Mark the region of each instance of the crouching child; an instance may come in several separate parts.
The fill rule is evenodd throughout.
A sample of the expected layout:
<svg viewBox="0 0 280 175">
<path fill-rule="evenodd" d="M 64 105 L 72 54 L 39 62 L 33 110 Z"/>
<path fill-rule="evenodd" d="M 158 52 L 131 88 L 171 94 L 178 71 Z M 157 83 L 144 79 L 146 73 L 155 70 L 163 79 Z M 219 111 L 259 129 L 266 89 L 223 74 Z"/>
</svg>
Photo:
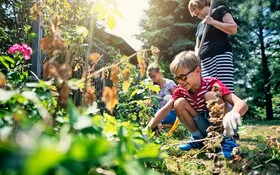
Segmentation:
<svg viewBox="0 0 280 175">
<path fill-rule="evenodd" d="M 233 148 L 238 146 L 232 136 L 236 133 L 238 128 L 241 124 L 241 120 L 240 117 L 244 115 L 248 109 L 247 104 L 237 96 L 230 91 L 224 84 L 217 79 L 213 78 L 202 78 L 201 73 L 201 67 L 200 60 L 193 51 L 184 51 L 176 55 L 170 66 L 170 71 L 174 74 L 175 78 L 179 85 L 174 92 L 171 99 L 156 113 L 154 118 L 151 119 L 146 128 L 149 127 L 152 129 L 160 123 L 173 108 L 177 116 L 183 124 L 191 133 L 190 141 L 178 146 L 180 150 L 190 151 L 188 150 L 195 148 L 200 148 L 204 145 L 202 141 L 194 142 L 197 140 L 201 140 L 207 136 L 206 130 L 211 124 L 209 121 L 210 116 L 206 106 L 206 101 L 216 98 L 212 90 L 215 85 L 219 86 L 221 101 L 222 102 L 231 106 L 229 111 L 227 107 L 223 112 L 222 124 L 224 128 L 224 134 L 225 140 L 222 144 L 222 153 L 226 158 L 230 158 Z"/>
</svg>

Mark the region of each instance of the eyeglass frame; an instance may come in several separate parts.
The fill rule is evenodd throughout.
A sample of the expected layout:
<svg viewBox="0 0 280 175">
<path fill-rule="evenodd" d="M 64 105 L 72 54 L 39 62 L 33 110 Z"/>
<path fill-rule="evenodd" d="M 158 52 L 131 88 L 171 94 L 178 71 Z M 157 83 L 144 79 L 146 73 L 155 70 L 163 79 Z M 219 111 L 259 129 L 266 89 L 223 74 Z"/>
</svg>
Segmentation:
<svg viewBox="0 0 280 175">
<path fill-rule="evenodd" d="M 194 68 L 190 71 L 184 74 L 180 74 L 179 76 L 175 76 L 174 78 L 176 81 L 181 80 L 182 81 L 186 81 L 188 79 L 187 76 L 189 74 L 193 72 L 197 67 Z M 184 77 L 184 79 L 183 79 L 179 77 Z"/>
</svg>

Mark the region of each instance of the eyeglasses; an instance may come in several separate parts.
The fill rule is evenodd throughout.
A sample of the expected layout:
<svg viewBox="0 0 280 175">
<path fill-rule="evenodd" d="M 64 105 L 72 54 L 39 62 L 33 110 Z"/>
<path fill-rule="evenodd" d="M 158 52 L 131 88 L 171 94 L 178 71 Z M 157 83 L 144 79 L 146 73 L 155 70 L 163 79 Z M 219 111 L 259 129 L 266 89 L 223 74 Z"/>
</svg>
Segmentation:
<svg viewBox="0 0 280 175">
<path fill-rule="evenodd" d="M 190 71 L 184 74 L 178 75 L 180 76 L 175 77 L 176 82 L 177 81 L 181 80 L 182 81 L 186 81 L 187 79 L 187 75 L 194 71 L 196 68 L 197 67 L 194 68 Z"/>
</svg>

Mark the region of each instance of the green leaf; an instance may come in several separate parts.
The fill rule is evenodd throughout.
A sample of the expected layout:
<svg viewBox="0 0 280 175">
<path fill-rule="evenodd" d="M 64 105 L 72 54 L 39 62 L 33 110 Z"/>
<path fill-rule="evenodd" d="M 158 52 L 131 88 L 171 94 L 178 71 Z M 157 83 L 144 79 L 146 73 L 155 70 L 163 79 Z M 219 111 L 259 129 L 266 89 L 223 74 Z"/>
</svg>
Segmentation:
<svg viewBox="0 0 280 175">
<path fill-rule="evenodd" d="M 143 149 L 138 151 L 137 153 L 137 157 L 141 159 L 142 157 L 142 159 L 145 158 L 156 158 L 158 157 L 160 153 L 159 151 L 160 145 L 154 144 L 155 143 L 150 143 L 146 145 L 145 145 Z"/>
<path fill-rule="evenodd" d="M 127 161 L 129 162 L 125 162 L 123 166 L 124 170 L 125 170 L 126 174 L 133 175 L 141 175 L 146 174 L 144 175 L 148 174 L 144 171 L 143 167 L 137 162 L 135 161 Z"/>
<path fill-rule="evenodd" d="M 31 26 L 29 25 L 24 25 L 24 29 L 25 33 L 28 33 L 31 28 Z"/>
<path fill-rule="evenodd" d="M 131 93 L 130 98 L 133 97 L 136 93 L 137 95 L 138 90 L 139 89 L 136 89 Z"/>
<path fill-rule="evenodd" d="M 32 32 L 33 33 L 29 33 L 27 36 L 27 40 L 29 41 L 33 41 L 31 40 L 33 39 L 38 35 L 36 33 Z"/>
<path fill-rule="evenodd" d="M 115 17 L 111 14 L 109 15 L 108 16 L 106 20 L 106 24 L 111 30 L 114 29 L 114 28 L 116 25 Z"/>
<path fill-rule="evenodd" d="M 249 147 L 245 146 L 243 146 L 242 148 L 241 146 L 241 151 L 244 153 L 246 153 L 250 151 Z"/>
<path fill-rule="evenodd" d="M 259 142 L 266 142 L 266 137 L 264 136 L 258 136 L 256 137 L 258 141 Z"/>
<path fill-rule="evenodd" d="M 42 175 L 44 174 L 50 169 L 56 165 L 63 159 L 64 155 L 58 148 L 56 144 L 54 143 L 48 143 L 52 140 L 49 139 L 45 142 L 48 144 L 43 144 L 41 147 L 36 150 L 36 152 L 25 161 L 24 173 L 22 174 L 35 175 Z"/>
<path fill-rule="evenodd" d="M 67 109 L 68 114 L 69 112 L 69 116 L 70 124 L 73 125 L 77 122 L 77 118 L 81 115 L 72 101 L 73 100 L 68 100 Z"/>
<path fill-rule="evenodd" d="M 8 62 L 9 62 L 13 65 L 15 62 L 13 59 L 7 56 L 0 56 L 0 62 L 9 70 L 10 70 L 10 66 Z"/>
<path fill-rule="evenodd" d="M 104 116 L 106 119 L 106 123 L 104 125 L 104 133 L 108 134 L 106 135 L 117 134 L 118 127 L 118 123 L 116 119 L 114 119 L 116 118 L 107 114 L 104 115 Z"/>
<path fill-rule="evenodd" d="M 266 148 L 266 144 L 265 143 L 261 143 L 256 146 L 262 150 L 264 150 Z"/>
</svg>

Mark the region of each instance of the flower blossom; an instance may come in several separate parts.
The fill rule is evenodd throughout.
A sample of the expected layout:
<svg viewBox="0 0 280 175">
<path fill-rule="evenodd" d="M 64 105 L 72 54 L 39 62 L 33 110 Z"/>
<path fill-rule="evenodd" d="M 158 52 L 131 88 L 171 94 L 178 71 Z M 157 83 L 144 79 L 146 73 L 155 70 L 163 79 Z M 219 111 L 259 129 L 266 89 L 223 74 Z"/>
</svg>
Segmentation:
<svg viewBox="0 0 280 175">
<path fill-rule="evenodd" d="M 13 46 L 9 48 L 8 53 L 11 54 L 15 53 L 16 52 L 20 51 L 22 46 L 18 44 L 14 44 Z"/>
<path fill-rule="evenodd" d="M 32 50 L 27 44 L 23 43 L 22 45 L 16 44 L 15 44 L 11 47 L 9 48 L 8 53 L 11 54 L 18 52 L 21 52 L 22 53 L 25 60 L 29 60 L 32 53 Z"/>
</svg>

